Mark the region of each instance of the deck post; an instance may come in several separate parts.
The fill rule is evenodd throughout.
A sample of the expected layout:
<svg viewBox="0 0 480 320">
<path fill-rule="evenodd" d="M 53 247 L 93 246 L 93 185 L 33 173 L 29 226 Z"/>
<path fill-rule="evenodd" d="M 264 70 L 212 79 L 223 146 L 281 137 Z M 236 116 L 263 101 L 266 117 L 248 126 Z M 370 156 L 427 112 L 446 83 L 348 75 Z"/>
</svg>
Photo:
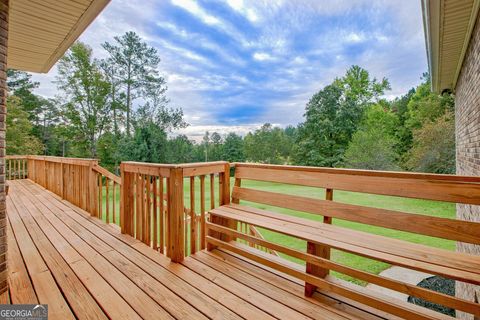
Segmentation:
<svg viewBox="0 0 480 320">
<path fill-rule="evenodd" d="M 311 242 L 307 242 L 307 253 L 318 256 L 325 259 L 330 260 L 330 247 L 323 245 L 316 244 Z M 329 274 L 329 270 L 306 262 L 306 272 L 319 277 L 324 278 Z M 317 287 L 314 285 L 309 283 L 305 283 L 305 295 L 309 297 L 313 295 Z M 326 200 L 333 201 L 333 189 L 326 189 Z M 332 217 L 324 216 L 323 222 L 327 224 L 332 224 Z"/>
<path fill-rule="evenodd" d="M 168 180 L 168 227 L 167 255 L 171 260 L 173 262 L 180 262 L 184 259 L 185 253 L 185 222 L 183 188 L 183 168 L 172 168 L 170 171 L 170 176 Z"/>
<path fill-rule="evenodd" d="M 8 32 L 8 24 L 9 4 L 9 0 L 0 0 L 0 294 L 5 292 L 8 288 L 7 277 L 7 221 L 6 214 L 5 165 L 6 145 L 5 141 L 6 133 L 6 116 L 7 112 L 6 108 L 7 90 L 7 86 L 6 82 L 7 78 L 7 54 Z"/>
</svg>

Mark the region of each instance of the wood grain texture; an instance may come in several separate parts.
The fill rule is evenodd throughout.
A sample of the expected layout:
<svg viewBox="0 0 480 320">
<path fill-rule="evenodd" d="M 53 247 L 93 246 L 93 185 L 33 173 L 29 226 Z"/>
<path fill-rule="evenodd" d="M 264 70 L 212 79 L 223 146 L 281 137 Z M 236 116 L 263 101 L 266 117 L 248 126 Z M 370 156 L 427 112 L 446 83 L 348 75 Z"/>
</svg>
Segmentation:
<svg viewBox="0 0 480 320">
<path fill-rule="evenodd" d="M 292 268 L 278 259 L 268 257 L 260 251 L 251 248 L 247 246 L 243 246 L 235 242 L 228 243 L 211 237 L 207 237 L 207 242 L 211 242 L 215 245 L 244 256 L 272 268 L 295 277 L 306 282 L 312 283 L 321 289 L 341 294 L 341 295 L 361 302 L 367 305 L 387 311 L 399 316 L 410 319 L 437 319 L 442 318 L 447 319 L 448 317 L 442 317 L 437 313 L 409 304 L 403 303 L 398 300 L 389 298 L 385 296 L 380 297 L 372 293 L 366 293 L 361 291 L 357 291 L 341 285 L 333 283 L 321 278 L 310 275 L 301 270 Z"/>
<path fill-rule="evenodd" d="M 476 284 L 480 284 L 480 276 L 478 264 L 480 260 L 478 256 L 467 255 L 406 242 L 399 240 L 363 233 L 334 226 L 318 224 L 309 220 L 282 215 L 283 220 L 279 220 L 279 214 L 274 213 L 269 218 L 268 212 L 260 210 L 252 212 L 225 207 L 221 207 L 211 211 L 211 214 L 227 218 L 240 220 L 272 231 L 281 233 L 351 253 L 385 262 L 447 277 L 458 280 Z M 267 215 L 261 215 L 257 212 L 265 213 Z"/>
<path fill-rule="evenodd" d="M 449 175 L 441 175 L 393 172 L 385 172 L 362 170 L 338 169 L 288 166 L 242 164 L 236 164 L 236 177 L 243 179 L 256 180 L 334 189 L 349 191 L 387 195 L 470 204 L 480 204 L 480 178 Z"/>
<path fill-rule="evenodd" d="M 255 243 L 298 259 L 303 260 L 313 265 L 321 267 L 323 269 L 336 271 L 353 277 L 361 280 L 404 293 L 408 295 L 417 297 L 455 309 L 471 313 L 478 316 L 480 315 L 480 304 L 464 300 L 412 285 L 403 282 L 362 271 L 333 262 L 328 259 L 318 257 L 314 254 L 306 253 L 281 245 L 276 244 L 259 238 L 250 236 L 240 232 L 217 225 L 211 223 L 207 223 L 207 227 L 226 234 L 237 237 L 246 241 Z M 323 279 L 325 276 L 321 276 Z"/>
<path fill-rule="evenodd" d="M 453 240 L 479 244 L 480 242 L 480 223 L 408 213 L 397 211 L 342 203 L 329 200 L 322 200 L 305 197 L 238 187 L 234 187 L 232 196 L 239 199 L 259 203 L 300 211 L 337 218 L 382 227 Z M 327 223 L 331 220 L 327 219 Z"/>
<path fill-rule="evenodd" d="M 232 267 L 218 259 L 213 260 L 203 254 L 197 260 L 196 254 L 183 260 L 182 264 L 177 264 L 154 250 L 150 246 L 122 233 L 88 213 L 28 180 L 13 181 L 12 191 L 15 195 L 8 199 L 14 207 L 18 204 L 25 210 L 21 215 L 13 214 L 11 218 L 14 234 L 13 240 L 17 243 L 29 275 L 34 270 L 38 270 L 40 277 L 50 274 L 51 264 L 43 262 L 45 245 L 49 247 L 48 252 L 60 258 L 65 267 L 73 272 L 72 277 L 78 279 L 104 313 L 110 318 L 134 319 L 145 318 L 167 319 L 176 318 L 207 319 L 299 319 L 303 318 L 326 319 L 351 319 L 364 318 L 344 310 L 282 291 L 274 292 L 275 286 L 256 282 L 254 277 L 250 278 L 237 268 L 231 275 L 227 271 Z M 64 319 L 53 300 L 54 290 L 49 290 L 48 284 L 63 291 L 70 287 L 65 283 L 46 277 L 42 282 L 32 276 L 32 285 L 36 295 L 49 298 L 50 317 L 54 319 Z M 68 296 L 77 296 L 81 291 L 74 290 L 66 295 L 68 299 L 64 300 L 66 311 L 79 310 Z M 75 316 L 82 318 L 94 318 L 94 313 L 86 312 L 79 314 L 75 311 Z M 283 278 L 272 273 L 270 277 Z M 42 249 L 41 253 L 36 250 L 37 245 Z M 30 238 L 30 231 L 36 234 Z"/>
</svg>

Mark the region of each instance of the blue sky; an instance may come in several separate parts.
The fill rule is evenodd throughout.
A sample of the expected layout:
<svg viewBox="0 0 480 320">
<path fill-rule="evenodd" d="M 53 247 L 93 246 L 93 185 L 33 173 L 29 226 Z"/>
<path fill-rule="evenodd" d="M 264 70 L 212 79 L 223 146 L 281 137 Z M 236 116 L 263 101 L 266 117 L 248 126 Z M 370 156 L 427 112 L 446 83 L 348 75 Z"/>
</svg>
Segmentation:
<svg viewBox="0 0 480 320">
<path fill-rule="evenodd" d="M 132 29 L 158 50 L 162 60 L 159 70 L 167 80 L 171 105 L 183 108 L 187 120 L 191 125 L 182 132 L 197 140 L 206 130 L 224 133 L 233 131 L 242 134 L 267 122 L 282 126 L 301 123 L 305 105 L 313 94 L 345 71 L 350 65 L 357 64 L 367 69 L 377 78 L 388 77 L 393 88 L 385 96 L 390 99 L 402 94 L 417 84 L 422 73 L 427 70 L 420 5 L 420 0 L 387 1 L 262 0 L 183 0 L 141 1 L 114 0 L 80 38 L 92 47 L 98 58 L 106 56 L 100 44 Z M 41 85 L 37 92 L 48 97 L 56 94 L 55 85 L 51 83 L 57 73 L 54 67 L 47 75 L 34 75 Z"/>
</svg>

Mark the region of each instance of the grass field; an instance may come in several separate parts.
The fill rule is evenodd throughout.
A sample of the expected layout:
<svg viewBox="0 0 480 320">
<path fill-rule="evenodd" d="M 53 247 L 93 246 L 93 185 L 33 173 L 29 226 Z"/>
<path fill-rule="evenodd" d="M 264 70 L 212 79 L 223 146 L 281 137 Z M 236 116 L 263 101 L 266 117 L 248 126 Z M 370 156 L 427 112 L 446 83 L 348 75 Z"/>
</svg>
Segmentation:
<svg viewBox="0 0 480 320">
<path fill-rule="evenodd" d="M 375 207 L 447 218 L 455 218 L 455 205 L 450 203 L 374 195 L 356 193 L 334 190 L 334 200 L 345 203 Z M 333 224 L 344 227 L 390 237 L 454 251 L 455 242 L 436 238 L 355 223 L 341 220 L 335 218 Z M 322 199 L 326 196 L 323 189 L 263 182 L 245 181 L 242 186 L 263 190 L 281 193 L 298 195 Z M 342 252 L 334 249 L 331 256 L 334 261 L 366 271 L 378 274 L 389 266 L 388 264 Z M 283 235 L 266 230 L 260 229 L 261 233 L 267 240 L 300 250 L 305 250 L 306 246 L 305 241 Z M 314 220 L 323 221 L 321 216 L 258 204 L 243 202 L 249 205 L 290 215 Z M 185 178 L 185 206 L 190 207 L 189 180 Z M 196 209 L 199 213 L 200 185 L 199 180 L 195 179 L 196 196 Z M 208 208 L 210 201 L 209 190 L 209 179 L 206 179 L 206 207 Z M 334 274 L 338 277 L 364 285 L 364 282 L 339 274 Z M 218 188 L 215 188 L 216 199 L 218 202 Z M 293 258 L 287 257 L 287 259 L 301 263 Z"/>
</svg>

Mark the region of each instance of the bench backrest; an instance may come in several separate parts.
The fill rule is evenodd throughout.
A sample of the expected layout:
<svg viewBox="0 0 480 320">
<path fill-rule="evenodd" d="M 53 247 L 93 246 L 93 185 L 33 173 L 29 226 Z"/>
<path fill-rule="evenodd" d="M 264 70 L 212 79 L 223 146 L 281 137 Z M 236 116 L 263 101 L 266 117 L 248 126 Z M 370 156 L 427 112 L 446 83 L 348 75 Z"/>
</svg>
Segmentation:
<svg viewBox="0 0 480 320">
<path fill-rule="evenodd" d="M 232 202 L 237 203 L 242 200 L 325 216 L 329 218 L 336 218 L 376 226 L 469 243 L 480 244 L 480 223 L 431 216 L 343 203 L 335 201 L 333 195 L 334 190 L 340 190 L 373 194 L 432 200 L 456 203 L 480 205 L 480 177 L 377 171 L 324 168 L 236 163 L 235 168 L 235 185 L 232 192 Z M 322 188 L 326 189 L 325 200 L 302 196 L 273 192 L 241 187 L 241 180 L 253 180 Z"/>
</svg>

